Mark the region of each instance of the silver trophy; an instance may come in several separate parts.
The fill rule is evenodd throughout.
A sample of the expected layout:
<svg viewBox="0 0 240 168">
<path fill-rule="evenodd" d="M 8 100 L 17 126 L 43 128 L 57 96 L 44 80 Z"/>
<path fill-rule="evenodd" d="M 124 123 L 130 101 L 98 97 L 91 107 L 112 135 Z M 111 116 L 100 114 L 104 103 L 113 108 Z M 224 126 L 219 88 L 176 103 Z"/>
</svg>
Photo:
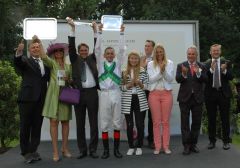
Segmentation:
<svg viewBox="0 0 240 168">
<path fill-rule="evenodd" d="M 123 20 L 122 16 L 118 15 L 103 15 L 101 18 L 101 22 L 103 25 L 103 30 L 110 31 L 120 31 L 121 25 L 123 24 Z"/>
<path fill-rule="evenodd" d="M 49 40 L 53 40 L 57 38 L 57 20 L 54 18 L 25 18 L 23 22 L 23 35 L 24 39 L 28 40 L 32 39 L 33 36 L 36 35 L 40 38 L 39 39 Z"/>
</svg>

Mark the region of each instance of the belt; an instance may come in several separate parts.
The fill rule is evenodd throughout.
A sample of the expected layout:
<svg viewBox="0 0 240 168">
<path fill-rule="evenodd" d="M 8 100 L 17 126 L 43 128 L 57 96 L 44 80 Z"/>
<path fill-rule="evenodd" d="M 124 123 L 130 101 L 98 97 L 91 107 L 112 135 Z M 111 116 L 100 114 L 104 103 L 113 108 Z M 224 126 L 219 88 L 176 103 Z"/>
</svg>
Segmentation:
<svg viewBox="0 0 240 168">
<path fill-rule="evenodd" d="M 80 91 L 85 91 L 97 89 L 96 85 L 95 87 L 87 88 L 81 88 Z"/>
<path fill-rule="evenodd" d="M 219 89 L 215 88 L 212 88 L 212 90 L 217 91 L 222 91 L 222 87 L 218 88 Z"/>
</svg>

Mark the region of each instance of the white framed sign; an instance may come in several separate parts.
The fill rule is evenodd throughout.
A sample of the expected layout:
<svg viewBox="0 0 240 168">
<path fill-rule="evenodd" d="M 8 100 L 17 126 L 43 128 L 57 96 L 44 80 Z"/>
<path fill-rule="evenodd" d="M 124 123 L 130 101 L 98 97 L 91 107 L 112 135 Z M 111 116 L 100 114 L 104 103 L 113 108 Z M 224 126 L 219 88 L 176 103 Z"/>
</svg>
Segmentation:
<svg viewBox="0 0 240 168">
<path fill-rule="evenodd" d="M 25 18 L 23 22 L 24 27 L 23 30 L 23 35 L 24 39 L 28 40 L 32 39 L 33 36 L 36 35 L 40 38 L 38 39 L 47 40 L 52 40 L 57 38 L 57 20 L 54 18 Z"/>
</svg>

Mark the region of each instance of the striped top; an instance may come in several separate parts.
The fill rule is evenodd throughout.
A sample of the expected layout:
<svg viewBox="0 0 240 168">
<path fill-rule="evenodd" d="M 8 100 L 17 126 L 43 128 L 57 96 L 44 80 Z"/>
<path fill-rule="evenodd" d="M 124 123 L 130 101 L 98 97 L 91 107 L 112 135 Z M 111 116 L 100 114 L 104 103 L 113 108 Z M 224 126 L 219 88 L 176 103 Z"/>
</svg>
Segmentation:
<svg viewBox="0 0 240 168">
<path fill-rule="evenodd" d="M 140 110 L 141 112 L 145 111 L 149 109 L 145 93 L 144 88 L 148 88 L 147 87 L 148 83 L 148 76 L 144 68 L 141 68 L 139 76 L 139 80 L 143 82 L 144 87 L 142 90 L 139 86 L 136 87 L 137 91 L 137 93 L 139 100 Z M 132 95 L 132 88 L 128 89 L 127 90 L 126 83 L 124 86 L 122 83 L 121 87 L 122 91 L 121 103 L 122 103 L 121 109 L 122 113 L 126 114 L 130 114 L 131 107 Z M 127 76 L 127 83 L 130 83 L 131 81 L 131 77 L 129 76 Z M 122 79 L 123 81 L 123 76 Z"/>
</svg>

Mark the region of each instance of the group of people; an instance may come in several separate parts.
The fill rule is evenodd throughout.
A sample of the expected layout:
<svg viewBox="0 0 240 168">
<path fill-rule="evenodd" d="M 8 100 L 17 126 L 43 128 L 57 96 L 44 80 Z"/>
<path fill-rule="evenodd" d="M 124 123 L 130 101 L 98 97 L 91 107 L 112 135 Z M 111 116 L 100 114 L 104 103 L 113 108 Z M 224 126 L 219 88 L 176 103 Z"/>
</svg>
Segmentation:
<svg viewBox="0 0 240 168">
<path fill-rule="evenodd" d="M 210 47 L 211 58 L 204 64 L 197 61 L 198 52 L 196 46 L 190 46 L 187 50 L 187 60 L 177 65 L 176 77 L 174 74 L 174 62 L 167 58 L 164 47 L 151 40 L 145 40 L 145 56 L 140 57 L 137 51 L 132 51 L 128 54 L 126 68 L 122 70 L 123 61 L 126 54 L 126 48 L 124 36 L 124 24 L 120 30 L 118 54 L 113 47 L 103 48 L 102 24 L 98 25 L 93 21 L 92 26 L 94 33 L 94 48 L 93 53 L 89 54 L 89 46 L 84 43 L 79 44 L 76 50 L 75 43 L 75 25 L 72 19 L 68 17 L 67 21 L 70 26 L 70 34 L 68 38 L 68 44 L 58 43 L 50 44 L 45 53 L 41 41 L 35 35 L 28 47 L 30 57 L 23 56 L 24 45 L 22 42 L 18 45 L 14 59 L 15 66 L 22 75 L 22 85 L 18 99 L 20 115 L 20 147 L 26 163 L 31 163 L 42 159 L 37 150 L 40 140 L 43 117 L 49 118 L 53 152 L 53 161 L 59 161 L 58 138 L 58 126 L 60 121 L 62 126 L 62 144 L 61 151 L 63 156 L 68 158 L 73 157 L 68 147 L 69 121 L 72 117 L 72 105 L 59 101 L 59 95 L 62 87 L 71 85 L 77 87 L 80 91 L 81 96 L 78 104 L 74 105 L 77 129 L 77 142 L 79 150 L 78 160 L 88 155 L 93 158 L 98 158 L 97 150 L 99 134 L 98 125 L 98 111 L 100 115 L 101 134 L 104 150 L 101 158 L 106 159 L 110 156 L 109 145 L 109 132 L 113 130 L 114 148 L 114 157 L 119 158 L 123 157 L 119 149 L 120 143 L 120 133 L 124 113 L 127 129 L 127 135 L 129 148 L 125 155 L 142 155 L 142 150 L 144 135 L 144 120 L 148 110 L 148 137 L 149 147 L 154 149 L 153 153 L 157 155 L 162 151 L 166 154 L 171 154 L 170 145 L 170 129 L 169 125 L 173 103 L 172 88 L 171 84 L 174 79 L 180 84 L 178 99 L 181 115 L 181 123 L 182 143 L 184 147 L 183 154 L 187 155 L 192 152 L 199 153 L 197 143 L 201 125 L 202 109 L 204 101 L 208 112 L 209 149 L 214 149 L 216 141 L 216 115 L 219 108 L 222 123 L 223 147 L 226 150 L 230 148 L 230 132 L 229 113 L 231 93 L 229 82 L 232 78 L 231 69 L 227 60 L 221 57 L 221 45 L 215 44 Z M 87 145 L 85 129 L 86 113 L 88 113 L 90 128 L 90 138 L 89 145 Z M 137 130 L 137 140 L 134 142 L 134 122 Z M 65 59 L 66 54 L 70 57 L 71 65 L 66 64 Z M 190 112 L 192 118 L 190 123 Z"/>
</svg>

